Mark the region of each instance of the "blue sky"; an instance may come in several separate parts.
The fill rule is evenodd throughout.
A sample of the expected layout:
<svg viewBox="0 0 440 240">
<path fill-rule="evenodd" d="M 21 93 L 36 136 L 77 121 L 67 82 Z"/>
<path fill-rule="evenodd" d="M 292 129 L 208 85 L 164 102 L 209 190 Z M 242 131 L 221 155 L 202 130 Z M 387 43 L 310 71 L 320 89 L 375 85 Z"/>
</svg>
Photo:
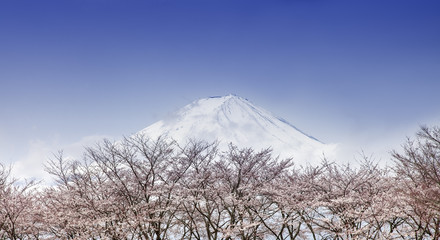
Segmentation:
<svg viewBox="0 0 440 240">
<path fill-rule="evenodd" d="M 312 0 L 249 1 L 235 0 L 145 0 L 141 1 L 103 0 L 2 0 L 0 6 L 0 161 L 9 163 L 32 158 L 45 158 L 48 152 L 74 145 L 83 145 L 105 136 L 116 138 L 133 133 L 164 117 L 169 113 L 199 98 L 233 93 L 246 98 L 288 120 L 299 128 L 324 141 L 352 144 L 353 149 L 366 149 L 372 152 L 382 152 L 403 142 L 405 136 L 412 135 L 420 124 L 440 124 L 440 1 L 411 0 L 330 1 Z"/>
</svg>

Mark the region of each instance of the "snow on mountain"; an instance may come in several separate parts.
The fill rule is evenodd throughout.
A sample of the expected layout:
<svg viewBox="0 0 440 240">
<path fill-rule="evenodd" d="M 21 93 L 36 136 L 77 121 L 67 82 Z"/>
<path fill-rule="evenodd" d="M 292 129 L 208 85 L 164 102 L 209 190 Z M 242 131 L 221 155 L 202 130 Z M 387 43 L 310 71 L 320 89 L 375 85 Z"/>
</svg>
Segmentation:
<svg viewBox="0 0 440 240">
<path fill-rule="evenodd" d="M 142 130 L 139 133 L 155 139 L 161 135 L 165 135 L 175 140 L 180 144 L 184 145 L 190 139 L 196 139 L 205 140 L 210 142 L 218 140 L 220 149 L 223 150 L 227 149 L 228 144 L 232 143 L 240 147 L 251 147 L 256 150 L 260 150 L 264 148 L 271 147 L 276 155 L 280 155 L 280 157 L 293 157 L 295 162 L 300 164 L 309 163 L 317 163 L 321 161 L 323 154 L 332 155 L 335 145 L 326 145 L 314 138 L 305 134 L 286 121 L 273 115 L 269 112 L 257 106 L 245 99 L 234 95 L 228 95 L 220 97 L 212 97 L 198 100 L 184 107 L 167 119 L 157 122 Z"/>
</svg>

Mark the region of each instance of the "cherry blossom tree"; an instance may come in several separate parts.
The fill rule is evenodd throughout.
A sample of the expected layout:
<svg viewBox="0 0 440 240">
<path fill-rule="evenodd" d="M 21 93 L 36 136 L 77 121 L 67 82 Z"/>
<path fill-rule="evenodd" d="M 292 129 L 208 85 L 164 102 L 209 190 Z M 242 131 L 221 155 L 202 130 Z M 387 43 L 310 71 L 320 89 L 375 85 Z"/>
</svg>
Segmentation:
<svg viewBox="0 0 440 240">
<path fill-rule="evenodd" d="M 231 144 L 228 150 L 220 152 L 217 144 L 190 139 L 184 147 L 164 137 L 153 140 L 141 135 L 133 136 L 118 142 L 103 141 L 92 147 L 87 147 L 82 159 L 71 159 L 58 152 L 46 166 L 47 171 L 54 176 L 55 182 L 51 186 L 37 187 L 35 182 L 19 181 L 10 176 L 11 169 L 0 164 L 0 239 L 150 239 L 154 240 L 177 239 L 220 240 L 281 239 L 440 239 L 440 128 L 422 127 L 414 140 L 408 139 L 404 145 L 402 153 L 396 151 L 392 153 L 395 163 L 392 168 L 381 167 L 365 156 L 357 167 L 327 162 L 325 158 L 320 165 L 301 167 L 293 166 L 293 159 L 280 159 L 273 156 L 270 148 L 259 151 L 249 148 L 240 148 Z"/>
<path fill-rule="evenodd" d="M 406 216 L 407 231 L 406 235 L 411 235 L 416 239 L 423 239 L 427 237 L 434 239 L 440 239 L 440 127 L 430 127 L 423 126 L 416 136 L 416 140 L 408 139 L 403 146 L 403 154 L 396 151 L 392 154 L 396 163 L 395 170 L 397 179 L 400 185 L 399 192 L 405 196 L 405 200 L 401 208 Z"/>
<path fill-rule="evenodd" d="M 270 149 L 265 149 L 259 152 L 255 152 L 250 148 L 239 149 L 238 147 L 231 145 L 228 152 L 225 152 L 222 156 L 222 161 L 217 162 L 215 166 L 221 184 L 221 188 L 225 194 L 219 195 L 219 199 L 227 214 L 226 220 L 227 222 L 225 233 L 230 238 L 234 237 L 242 239 L 255 239 L 264 238 L 269 234 L 264 223 L 268 221 L 273 214 L 273 204 L 264 195 L 262 190 L 268 185 L 276 185 L 280 178 L 291 165 L 291 159 L 280 160 L 272 157 Z"/>
<path fill-rule="evenodd" d="M 324 162 L 323 167 L 323 172 L 315 182 L 311 188 L 315 188 L 317 193 L 315 202 L 313 223 L 319 227 L 319 231 L 322 238 L 343 239 L 372 239 L 383 238 L 387 233 L 384 228 L 389 217 L 390 212 L 384 212 L 382 208 L 386 205 L 392 186 L 390 183 L 387 171 L 380 168 L 372 162 L 365 158 L 359 168 L 354 168 L 349 165 L 340 166 L 333 163 Z M 390 210 L 393 207 L 388 206 Z"/>
<path fill-rule="evenodd" d="M 36 204 L 35 197 L 34 181 L 18 183 L 16 179 L 10 177 L 11 169 L 0 164 L 0 239 L 22 239 L 31 238 L 39 234 L 38 225 L 39 212 Z"/>
<path fill-rule="evenodd" d="M 58 186 L 47 194 L 52 203 L 47 205 L 54 212 L 67 212 L 65 221 L 57 221 L 58 217 L 53 220 L 55 225 L 60 225 L 56 230 L 57 234 L 63 233 L 69 236 L 84 235 L 91 238 L 132 239 L 165 239 L 172 225 L 176 209 L 173 190 L 176 183 L 180 177 L 180 169 L 176 164 L 175 143 L 160 139 L 152 141 L 141 136 L 136 136 L 117 143 L 106 141 L 93 148 L 88 148 L 83 161 L 69 161 L 60 156 L 49 164 L 48 171 L 57 177 Z"/>
</svg>

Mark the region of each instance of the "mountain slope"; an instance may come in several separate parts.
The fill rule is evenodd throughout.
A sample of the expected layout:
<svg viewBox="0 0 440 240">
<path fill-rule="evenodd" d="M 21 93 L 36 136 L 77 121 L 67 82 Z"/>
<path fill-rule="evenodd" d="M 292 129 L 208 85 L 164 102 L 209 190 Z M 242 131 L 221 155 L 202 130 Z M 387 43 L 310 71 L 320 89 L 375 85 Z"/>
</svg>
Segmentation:
<svg viewBox="0 0 440 240">
<path fill-rule="evenodd" d="M 246 99 L 233 95 L 218 97 L 212 97 L 198 100 L 184 107 L 175 113 L 172 117 L 155 123 L 139 132 L 153 138 L 164 135 L 174 139 L 180 144 L 184 144 L 190 139 L 200 139 L 208 141 L 219 140 L 221 149 L 226 149 L 228 144 L 232 143 L 241 147 L 252 147 L 257 150 L 270 147 L 274 150 L 274 153 L 283 157 L 294 157 L 295 161 L 299 163 L 314 162 L 319 162 L 323 153 L 330 154 L 335 146 L 324 144 L 312 137 L 305 134 L 286 121 L 274 116 L 269 112 L 254 105 Z"/>
</svg>

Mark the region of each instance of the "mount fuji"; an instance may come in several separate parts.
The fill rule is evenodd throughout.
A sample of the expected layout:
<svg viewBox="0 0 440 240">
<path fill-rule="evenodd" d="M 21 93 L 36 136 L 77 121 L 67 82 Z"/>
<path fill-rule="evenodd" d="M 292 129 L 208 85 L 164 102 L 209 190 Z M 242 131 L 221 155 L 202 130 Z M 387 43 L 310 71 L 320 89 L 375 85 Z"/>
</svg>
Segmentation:
<svg viewBox="0 0 440 240">
<path fill-rule="evenodd" d="M 160 136 L 165 136 L 177 141 L 177 143 L 184 145 L 191 139 L 204 140 L 209 142 L 218 141 L 220 150 L 226 150 L 230 142 L 239 147 L 251 147 L 258 151 L 268 147 L 272 148 L 274 154 L 283 157 L 293 157 L 294 161 L 301 164 L 310 163 L 319 163 L 324 155 L 332 155 L 335 149 L 335 145 L 325 144 L 310 136 L 304 133 L 286 121 L 255 105 L 246 99 L 233 95 L 206 98 L 195 101 L 179 110 L 167 119 L 158 121 L 137 133 L 152 138 L 156 138 Z"/>
</svg>

